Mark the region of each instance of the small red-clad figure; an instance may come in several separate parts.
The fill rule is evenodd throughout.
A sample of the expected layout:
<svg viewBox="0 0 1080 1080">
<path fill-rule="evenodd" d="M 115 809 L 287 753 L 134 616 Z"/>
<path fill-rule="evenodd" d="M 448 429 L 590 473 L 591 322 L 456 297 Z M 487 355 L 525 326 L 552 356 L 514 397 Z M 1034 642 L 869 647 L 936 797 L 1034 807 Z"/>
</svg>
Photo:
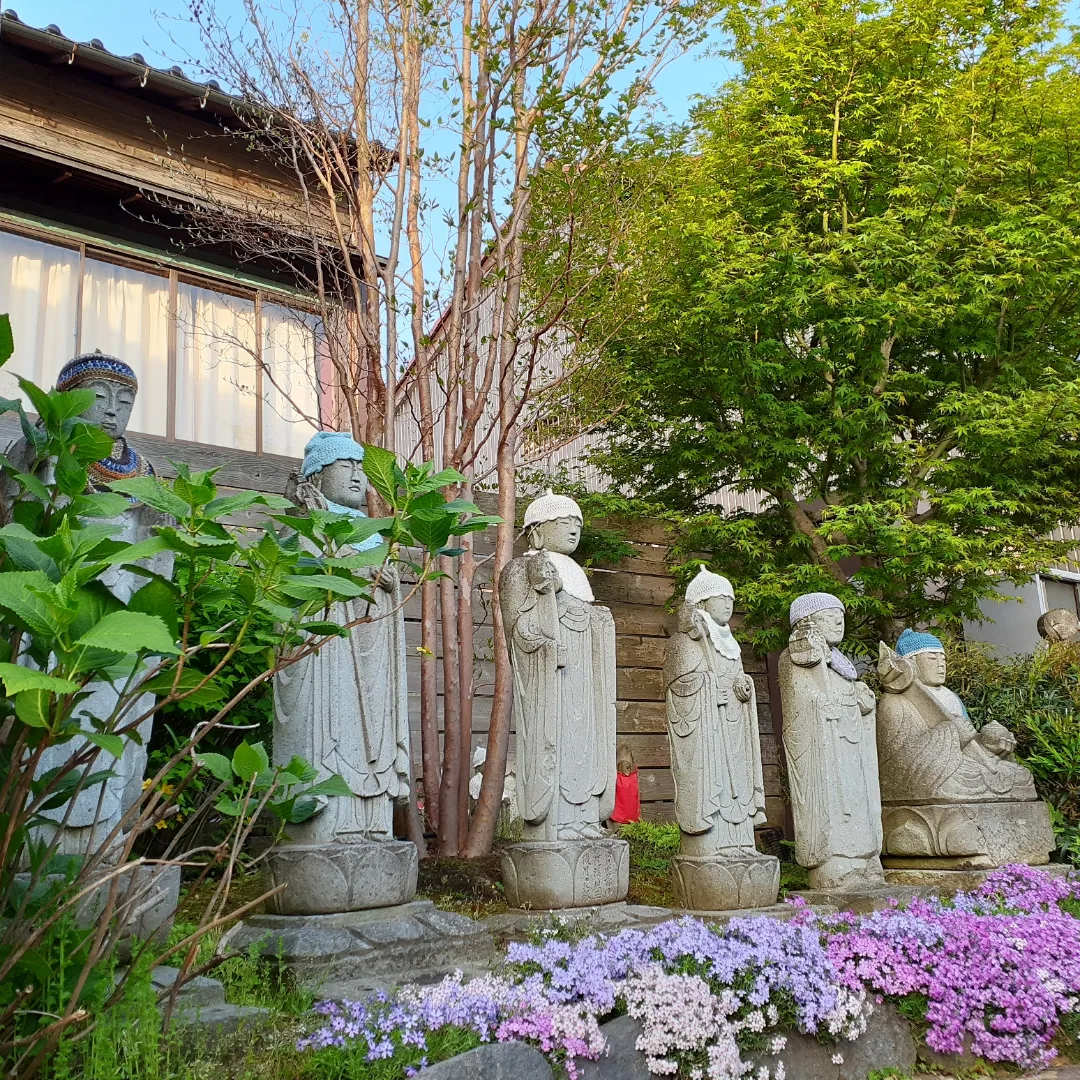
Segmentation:
<svg viewBox="0 0 1080 1080">
<path fill-rule="evenodd" d="M 641 819 L 638 773 L 630 747 L 620 743 L 617 748 L 617 768 L 614 810 L 610 820 L 617 824 L 636 822 Z"/>
</svg>

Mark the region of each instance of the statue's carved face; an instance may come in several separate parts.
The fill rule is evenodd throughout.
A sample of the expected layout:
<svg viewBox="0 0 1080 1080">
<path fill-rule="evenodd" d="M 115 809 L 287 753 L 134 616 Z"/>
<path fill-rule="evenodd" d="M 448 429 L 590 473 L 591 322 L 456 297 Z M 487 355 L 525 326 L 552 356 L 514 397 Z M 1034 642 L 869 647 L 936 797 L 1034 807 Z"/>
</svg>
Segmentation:
<svg viewBox="0 0 1080 1080">
<path fill-rule="evenodd" d="M 78 388 L 92 390 L 95 395 L 95 401 L 81 416 L 89 423 L 99 427 L 113 438 L 120 438 L 125 434 L 130 418 L 136 395 L 135 390 L 107 379 L 95 378 L 82 383 Z"/>
<path fill-rule="evenodd" d="M 838 608 L 829 608 L 816 612 L 810 616 L 811 625 L 821 633 L 827 643 L 831 646 L 837 646 L 842 642 L 845 631 L 845 614 L 843 610 Z"/>
<path fill-rule="evenodd" d="M 568 555 L 572 554 L 577 550 L 581 537 L 582 523 L 578 518 L 566 517 L 536 524 L 530 530 L 529 541 L 532 548 Z"/>
<path fill-rule="evenodd" d="M 732 615 L 734 601 L 732 597 L 726 596 L 712 596 L 703 601 L 701 605 L 708 614 L 720 625 L 727 625 Z"/>
<path fill-rule="evenodd" d="M 367 480 L 361 462 L 348 459 L 341 459 L 325 466 L 318 472 L 319 487 L 324 497 L 331 502 L 357 510 L 366 510 Z"/>
<path fill-rule="evenodd" d="M 919 679 L 926 685 L 933 686 L 940 686 L 945 683 L 947 666 L 945 652 L 937 650 L 917 653 L 913 658 Z"/>
</svg>

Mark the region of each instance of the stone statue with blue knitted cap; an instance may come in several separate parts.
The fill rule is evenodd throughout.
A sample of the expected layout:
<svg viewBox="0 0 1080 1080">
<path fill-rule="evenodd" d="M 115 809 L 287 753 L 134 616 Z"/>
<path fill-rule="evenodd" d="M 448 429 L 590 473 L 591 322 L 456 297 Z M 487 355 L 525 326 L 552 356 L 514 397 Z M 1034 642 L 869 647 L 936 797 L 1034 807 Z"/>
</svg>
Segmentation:
<svg viewBox="0 0 1080 1080">
<path fill-rule="evenodd" d="M 880 860 L 882 833 L 875 727 L 875 698 L 851 662 L 838 648 L 845 634 L 845 607 L 840 599 L 828 593 L 812 593 L 798 597 L 790 607 L 791 637 L 778 665 L 783 721 L 783 738 L 795 832 L 796 860 L 809 870 L 810 886 L 815 889 L 868 890 L 885 885 Z"/>
<path fill-rule="evenodd" d="M 609 610 L 595 603 L 589 579 L 572 557 L 579 544 L 583 520 L 575 500 L 549 492 L 528 505 L 523 522 L 529 551 L 509 563 L 499 579 L 499 603 L 513 671 L 519 809 L 523 819 L 523 841 L 504 850 L 503 865 L 507 896 L 511 906 L 550 909 L 621 901 L 628 890 L 628 844 L 607 836 L 601 824 L 613 813 L 616 769 L 614 620 Z"/>
<path fill-rule="evenodd" d="M 880 643 L 878 670 L 884 692 L 878 707 L 877 733 L 884 830 L 884 859 L 890 881 L 919 884 L 932 879 L 935 872 L 986 870 L 1012 862 L 1046 863 L 1054 842 L 1047 806 L 1037 799 L 1032 773 L 1014 760 L 1015 737 L 996 721 L 975 729 L 960 698 L 945 685 L 947 667 L 944 644 L 933 634 L 905 628 L 894 649 Z"/>
<path fill-rule="evenodd" d="M 274 884 L 288 885 L 271 903 L 279 914 L 310 915 L 353 911 L 406 903 L 416 894 L 417 856 L 415 845 L 393 839 L 394 802 L 409 798 L 411 770 L 403 619 L 398 578 L 392 567 L 385 564 L 371 568 L 371 600 L 362 597 L 336 602 L 328 617 L 339 625 L 371 619 L 352 628 L 347 637 L 329 639 L 317 652 L 280 671 L 274 678 L 274 761 L 285 765 L 296 754 L 318 767 L 321 779 L 335 773 L 342 776 L 354 795 L 323 797 L 320 809 L 307 821 L 287 827 L 290 843 L 280 846 L 268 859 L 268 873 Z M 363 447 L 346 433 L 317 432 L 308 443 L 293 497 L 301 507 L 363 517 L 367 494 Z M 377 534 L 353 549 L 366 550 L 382 543 Z"/>
<path fill-rule="evenodd" d="M 734 592 L 729 580 L 703 567 L 689 584 L 679 613 L 677 631 L 669 640 L 665 660 L 666 711 L 672 770 L 675 786 L 675 816 L 680 828 L 681 846 L 672 868 L 679 905 L 696 912 L 764 907 L 775 904 L 779 885 L 779 859 L 756 851 L 754 825 L 765 823 L 765 801 L 755 686 L 743 668 L 741 647 L 728 625 L 734 609 Z"/>
</svg>

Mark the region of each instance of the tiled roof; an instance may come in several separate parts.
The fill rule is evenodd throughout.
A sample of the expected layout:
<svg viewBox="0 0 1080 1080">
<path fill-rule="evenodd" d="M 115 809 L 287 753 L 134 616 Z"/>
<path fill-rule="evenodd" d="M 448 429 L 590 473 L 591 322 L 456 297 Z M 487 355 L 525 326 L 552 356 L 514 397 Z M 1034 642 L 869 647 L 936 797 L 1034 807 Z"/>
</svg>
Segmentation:
<svg viewBox="0 0 1080 1080">
<path fill-rule="evenodd" d="M 0 48 L 9 43 L 43 55 L 56 65 L 65 63 L 97 76 L 123 90 L 148 93 L 186 111 L 206 110 L 224 116 L 232 115 L 240 102 L 222 90 L 214 79 L 201 83 L 189 78 L 179 65 L 164 69 L 151 66 L 140 53 L 123 56 L 112 53 L 96 38 L 88 42 L 77 42 L 69 38 L 54 24 L 43 29 L 29 26 L 20 19 L 15 11 L 8 9 L 0 13 Z"/>
</svg>

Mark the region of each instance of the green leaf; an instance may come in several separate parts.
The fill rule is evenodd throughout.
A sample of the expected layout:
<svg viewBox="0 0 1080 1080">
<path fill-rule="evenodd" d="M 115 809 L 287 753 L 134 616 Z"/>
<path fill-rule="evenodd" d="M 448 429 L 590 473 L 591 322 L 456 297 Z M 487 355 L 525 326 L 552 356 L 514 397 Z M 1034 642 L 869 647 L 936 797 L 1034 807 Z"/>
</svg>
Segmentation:
<svg viewBox="0 0 1080 1080">
<path fill-rule="evenodd" d="M 28 473 L 17 473 L 15 477 L 16 481 L 27 491 L 42 502 L 47 503 L 51 502 L 51 495 L 48 489 L 42 481 L 37 477 Z"/>
<path fill-rule="evenodd" d="M 117 517 L 129 510 L 131 504 L 121 495 L 110 492 L 96 492 L 88 494 L 77 495 L 72 501 L 71 511 L 78 517 L 107 518 Z"/>
<path fill-rule="evenodd" d="M 155 655 L 175 655 L 180 651 L 166 624 L 160 617 L 136 611 L 122 610 L 107 615 L 78 639 L 77 645 L 104 649 L 123 654 L 143 651 Z"/>
<path fill-rule="evenodd" d="M 218 781 L 225 782 L 231 781 L 233 775 L 232 766 L 228 758 L 221 754 L 196 752 L 195 758 L 196 764 L 206 768 Z"/>
<path fill-rule="evenodd" d="M 10 318 L 9 314 L 0 314 L 0 367 L 10 359 L 14 352 L 14 341 Z"/>
<path fill-rule="evenodd" d="M 418 543 L 430 551 L 435 551 L 445 546 L 455 524 L 455 516 L 442 510 L 429 509 L 416 511 L 407 517 L 405 524 L 409 532 Z"/>
<path fill-rule="evenodd" d="M 78 610 L 68 629 L 70 636 L 77 638 L 88 631 L 100 621 L 105 615 L 122 609 L 123 605 L 107 587 L 99 580 L 94 580 L 75 590 L 74 599 Z"/>
<path fill-rule="evenodd" d="M 354 598 L 365 594 L 365 587 L 349 578 L 323 574 L 314 574 L 310 575 L 288 575 L 283 579 L 282 590 L 290 595 L 298 595 L 300 599 L 320 599 L 322 595 L 328 592 L 340 597 Z"/>
<path fill-rule="evenodd" d="M 183 696 L 182 705 L 188 707 L 208 708 L 222 701 L 226 692 L 224 687 L 215 679 L 211 679 L 203 685 L 199 685 L 207 678 L 207 674 L 187 665 L 177 678 L 175 669 L 167 668 L 142 684 L 142 689 L 160 696 L 164 696 L 174 691 Z"/>
<path fill-rule="evenodd" d="M 79 685 L 68 680 L 55 677 L 31 668 L 9 663 L 0 663 L 0 680 L 2 680 L 7 694 L 11 696 L 29 689 L 42 690 L 63 695 L 74 693 L 79 690 Z"/>
<path fill-rule="evenodd" d="M 223 538 L 204 534 L 190 534 L 169 526 L 165 526 L 158 529 L 159 536 L 164 540 L 170 548 L 183 554 L 221 558 L 226 558 L 237 546 L 235 540 L 230 537 Z"/>
<path fill-rule="evenodd" d="M 298 628 L 301 632 L 305 632 L 313 635 L 332 636 L 344 636 L 347 632 L 338 624 L 325 621 L 314 621 L 300 624 Z"/>
<path fill-rule="evenodd" d="M 35 384 L 22 377 L 18 377 L 18 385 L 29 400 L 35 411 L 47 427 L 51 423 L 58 422 L 50 395 Z"/>
<path fill-rule="evenodd" d="M 365 444 L 364 448 L 363 469 L 371 485 L 389 506 L 396 509 L 398 505 L 398 485 L 401 476 L 394 453 L 380 447 Z"/>
<path fill-rule="evenodd" d="M 65 443 L 71 448 L 72 455 L 79 464 L 84 466 L 108 456 L 112 452 L 114 441 L 111 436 L 99 428 L 77 419 L 69 419 L 63 422 Z"/>
<path fill-rule="evenodd" d="M 389 544 L 384 543 L 372 548 L 348 556 L 332 557 L 325 560 L 327 566 L 353 570 L 381 566 L 388 558 L 390 549 Z"/>
<path fill-rule="evenodd" d="M 109 486 L 112 491 L 132 496 L 148 506 L 179 519 L 185 518 L 191 512 L 188 504 L 160 481 L 152 477 L 138 477 L 129 479 L 114 481 Z"/>
<path fill-rule="evenodd" d="M 30 727 L 45 728 L 49 727 L 51 698 L 49 691 L 40 689 L 29 689 L 15 695 L 15 708 L 16 716 L 25 724 Z"/>
<path fill-rule="evenodd" d="M 61 493 L 70 497 L 81 494 L 85 491 L 87 484 L 87 472 L 86 468 L 78 464 L 72 455 L 63 449 L 56 458 L 55 469 L 55 478 L 58 489 Z"/>
<path fill-rule="evenodd" d="M 0 544 L 10 557 L 13 563 L 21 570 L 37 570 L 46 574 L 51 580 L 59 577 L 59 572 L 54 560 L 39 548 L 37 536 L 20 524 L 12 523 L 0 528 Z"/>
<path fill-rule="evenodd" d="M 89 389 L 76 389 L 68 391 L 52 391 L 50 395 L 52 405 L 56 419 L 60 421 L 79 416 L 87 411 L 94 403 L 96 395 L 94 391 Z"/>
<path fill-rule="evenodd" d="M 416 487 L 416 494 L 420 495 L 454 484 L 464 483 L 467 478 L 460 473 L 453 469 L 445 469 L 428 478 Z"/>
<path fill-rule="evenodd" d="M 354 794 L 341 776 L 336 773 L 307 789 L 305 794 L 311 796 L 319 795 L 349 797 Z"/>
<path fill-rule="evenodd" d="M 301 757 L 294 755 L 287 765 L 285 766 L 283 771 L 291 774 L 302 783 L 310 783 L 318 778 L 318 769 Z"/>
<path fill-rule="evenodd" d="M 0 573 L 0 606 L 10 611 L 35 634 L 48 635 L 57 633 L 60 629 L 42 594 L 53 593 L 55 587 L 45 573 L 39 570 Z"/>
<path fill-rule="evenodd" d="M 261 772 L 268 768 L 269 764 L 268 756 L 262 743 L 249 744 L 245 739 L 236 749 L 233 754 L 232 769 L 241 780 L 248 781 Z"/>
<path fill-rule="evenodd" d="M 162 537 L 155 536 L 126 546 L 122 549 L 99 560 L 102 564 L 110 566 L 131 564 L 151 557 L 165 550 L 171 550 L 170 546 Z"/>
<path fill-rule="evenodd" d="M 151 579 L 134 593 L 128 603 L 127 610 L 157 616 L 164 622 L 174 641 L 180 636 L 180 620 L 176 588 L 159 579 Z"/>
<path fill-rule="evenodd" d="M 122 757 L 124 750 L 124 739 L 115 734 L 92 731 L 83 731 L 82 736 L 87 741 L 105 751 L 118 759 Z"/>
</svg>

